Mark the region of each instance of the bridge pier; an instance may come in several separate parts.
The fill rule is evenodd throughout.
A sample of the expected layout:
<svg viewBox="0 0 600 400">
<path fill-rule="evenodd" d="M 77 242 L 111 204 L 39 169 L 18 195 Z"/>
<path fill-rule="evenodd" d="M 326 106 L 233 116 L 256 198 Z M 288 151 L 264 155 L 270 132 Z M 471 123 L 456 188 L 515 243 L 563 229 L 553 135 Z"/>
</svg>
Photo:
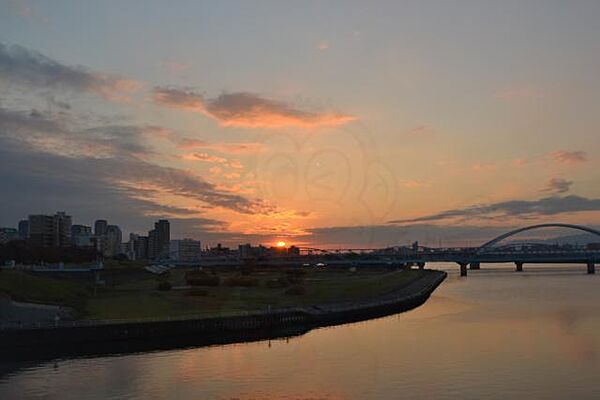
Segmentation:
<svg viewBox="0 0 600 400">
<path fill-rule="evenodd" d="M 480 268 L 480 263 L 478 262 L 472 262 L 471 261 L 469 269 L 470 268 L 472 270 L 479 270 Z"/>
<path fill-rule="evenodd" d="M 587 273 L 590 274 L 595 274 L 595 263 L 590 261 L 590 262 L 587 263 Z"/>
<path fill-rule="evenodd" d="M 463 262 L 459 262 L 460 270 L 460 277 L 467 276 L 467 269 L 468 263 Z"/>
<path fill-rule="evenodd" d="M 515 261 L 516 268 L 516 272 L 522 272 L 523 270 L 523 264 L 525 263 L 517 261 L 516 263 Z"/>
</svg>

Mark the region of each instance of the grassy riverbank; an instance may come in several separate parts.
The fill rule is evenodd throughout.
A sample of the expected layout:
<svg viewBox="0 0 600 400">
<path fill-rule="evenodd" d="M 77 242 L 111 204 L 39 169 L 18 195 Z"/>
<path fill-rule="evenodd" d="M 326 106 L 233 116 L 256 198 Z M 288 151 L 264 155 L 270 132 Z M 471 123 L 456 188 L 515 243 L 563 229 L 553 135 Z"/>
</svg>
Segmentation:
<svg viewBox="0 0 600 400">
<path fill-rule="evenodd" d="M 7 297 L 17 301 L 45 304 L 60 305 L 74 308 L 80 311 L 84 310 L 86 300 L 91 293 L 89 284 L 78 281 L 74 281 L 62 279 L 54 279 L 30 274 L 17 271 L 2 271 L 0 274 L 0 295 Z"/>
<path fill-rule="evenodd" d="M 103 271 L 102 278 L 107 284 L 94 288 L 92 282 L 62 278 L 58 279 L 36 276 L 14 271 L 0 273 L 0 291 L 20 300 L 51 303 L 75 307 L 85 319 L 160 318 L 188 315 L 219 316 L 254 310 L 345 301 L 358 301 L 377 296 L 405 286 L 422 275 L 423 271 L 409 270 L 361 269 L 352 273 L 347 269 L 302 269 L 300 274 L 295 270 L 273 268 L 256 270 L 246 275 L 231 269 L 220 269 L 203 272 L 202 276 L 218 277 L 218 286 L 189 285 L 190 270 L 178 269 L 171 271 L 168 276 L 158 277 L 138 268 L 117 268 Z M 158 290 L 160 285 L 171 286 L 171 290 Z"/>
</svg>

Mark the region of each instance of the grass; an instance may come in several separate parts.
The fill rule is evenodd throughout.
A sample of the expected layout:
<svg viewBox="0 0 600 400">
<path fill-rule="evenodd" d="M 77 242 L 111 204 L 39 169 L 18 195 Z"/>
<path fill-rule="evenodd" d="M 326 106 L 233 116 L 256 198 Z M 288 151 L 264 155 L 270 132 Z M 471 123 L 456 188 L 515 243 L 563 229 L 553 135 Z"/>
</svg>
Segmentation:
<svg viewBox="0 0 600 400">
<path fill-rule="evenodd" d="M 228 286 L 223 282 L 231 282 L 239 278 L 239 272 L 231 269 L 221 269 L 217 271 L 222 283 L 216 287 L 198 287 L 187 289 L 181 287 L 187 285 L 185 278 L 186 269 L 172 270 L 168 276 L 157 277 L 136 266 L 129 269 L 110 269 L 103 271 L 102 278 L 107 284 L 94 290 L 91 282 L 87 283 L 76 280 L 58 279 L 15 271 L 4 271 L 0 273 L 0 292 L 16 300 L 61 305 L 73 307 L 88 319 L 117 319 L 162 318 L 190 315 L 217 316 L 262 309 L 306 305 L 343 301 L 356 301 L 380 295 L 402 287 L 423 274 L 420 270 L 403 270 L 366 269 L 350 272 L 344 269 L 309 269 L 300 281 L 286 287 L 269 287 L 268 282 L 280 278 L 290 278 L 284 270 L 272 268 L 253 272 L 249 277 L 258 281 L 258 285 L 249 287 Z M 286 293 L 290 286 L 302 285 L 304 294 L 292 295 Z M 168 280 L 174 288 L 168 291 L 158 291 L 158 282 Z M 202 295 L 192 295 L 195 290 L 202 290 Z"/>
<path fill-rule="evenodd" d="M 0 292 L 18 301 L 71 306 L 81 311 L 84 306 L 85 299 L 90 293 L 88 286 L 84 283 L 71 280 L 57 279 L 47 277 L 43 277 L 17 271 L 2 271 L 0 274 Z"/>
<path fill-rule="evenodd" d="M 302 284 L 306 290 L 305 294 L 292 296 L 285 293 L 288 288 L 267 288 L 267 281 L 283 275 L 278 270 L 252 274 L 253 278 L 258 279 L 260 283 L 258 287 L 234 287 L 223 285 L 216 287 L 201 287 L 207 292 L 207 296 L 190 296 L 191 289 L 160 292 L 156 290 L 157 278 L 148 274 L 142 279 L 134 283 L 128 283 L 105 290 L 87 301 L 87 317 L 95 319 L 152 318 L 163 318 L 171 316 L 197 315 L 216 316 L 252 310 L 292 306 L 300 306 L 330 302 L 361 300 L 385 293 L 403 286 L 420 276 L 422 272 L 416 270 L 398 271 L 360 271 L 352 274 L 345 271 L 313 270 L 306 275 Z M 180 284 L 183 271 L 175 271 L 169 279 L 175 287 Z M 236 274 L 232 272 L 219 272 L 224 280 Z"/>
</svg>

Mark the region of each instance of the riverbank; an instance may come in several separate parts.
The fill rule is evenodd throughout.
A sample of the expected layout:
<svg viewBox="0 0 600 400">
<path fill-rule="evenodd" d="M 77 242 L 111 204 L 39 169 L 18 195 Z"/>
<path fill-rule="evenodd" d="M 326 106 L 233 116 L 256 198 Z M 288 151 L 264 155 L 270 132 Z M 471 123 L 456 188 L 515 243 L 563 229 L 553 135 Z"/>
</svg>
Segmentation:
<svg viewBox="0 0 600 400">
<path fill-rule="evenodd" d="M 121 346 L 126 343 L 135 351 L 163 348 L 165 343 L 172 343 L 173 347 L 192 345 L 222 344 L 243 341 L 259 340 L 296 335 L 318 327 L 334 325 L 373 318 L 408 310 L 420 306 L 446 277 L 446 272 L 427 270 L 417 279 L 402 287 L 380 296 L 360 301 L 327 303 L 309 306 L 280 308 L 267 311 L 250 312 L 240 315 L 226 317 L 198 318 L 173 318 L 150 321 L 109 321 L 105 322 L 85 321 L 77 321 L 42 327 L 12 328 L 0 330 L 0 346 L 18 351 L 28 347 L 30 352 L 35 352 L 35 347 L 75 347 L 85 352 L 84 347 L 96 348 L 110 351 L 113 342 L 120 351 L 127 351 L 128 346 Z"/>
</svg>

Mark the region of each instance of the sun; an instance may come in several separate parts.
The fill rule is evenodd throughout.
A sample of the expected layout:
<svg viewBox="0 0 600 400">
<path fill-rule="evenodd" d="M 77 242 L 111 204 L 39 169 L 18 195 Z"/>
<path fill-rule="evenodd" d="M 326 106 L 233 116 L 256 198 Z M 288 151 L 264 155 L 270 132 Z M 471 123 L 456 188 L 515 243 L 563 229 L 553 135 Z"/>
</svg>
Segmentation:
<svg viewBox="0 0 600 400">
<path fill-rule="evenodd" d="M 276 244 L 276 246 L 282 248 L 286 246 L 286 243 L 283 241 L 278 241 Z"/>
</svg>

